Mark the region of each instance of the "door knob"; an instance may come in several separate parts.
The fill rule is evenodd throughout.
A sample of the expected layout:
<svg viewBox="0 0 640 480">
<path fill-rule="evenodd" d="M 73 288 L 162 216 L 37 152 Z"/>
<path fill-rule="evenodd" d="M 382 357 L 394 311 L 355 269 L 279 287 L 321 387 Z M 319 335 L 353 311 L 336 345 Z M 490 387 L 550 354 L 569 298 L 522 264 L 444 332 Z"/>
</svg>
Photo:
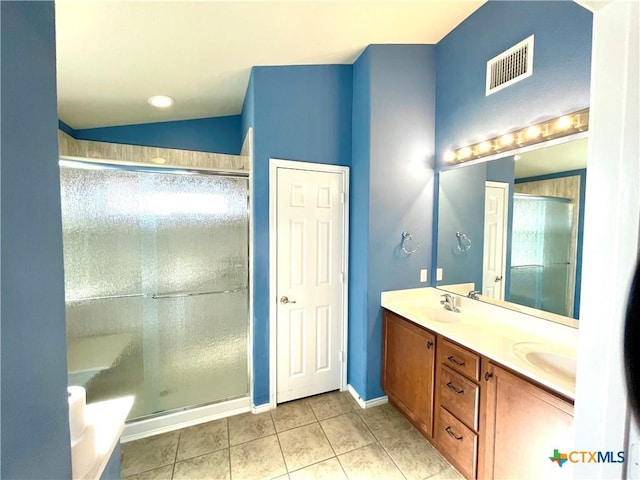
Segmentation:
<svg viewBox="0 0 640 480">
<path fill-rule="evenodd" d="M 502 279 L 502 276 L 496 276 L 495 278 L 495 282 L 499 282 L 502 281 L 503 277 Z"/>
<path fill-rule="evenodd" d="M 280 299 L 280 303 L 283 304 L 296 303 L 296 301 L 292 300 L 288 300 L 290 299 L 286 296 L 282 296 Z"/>
</svg>

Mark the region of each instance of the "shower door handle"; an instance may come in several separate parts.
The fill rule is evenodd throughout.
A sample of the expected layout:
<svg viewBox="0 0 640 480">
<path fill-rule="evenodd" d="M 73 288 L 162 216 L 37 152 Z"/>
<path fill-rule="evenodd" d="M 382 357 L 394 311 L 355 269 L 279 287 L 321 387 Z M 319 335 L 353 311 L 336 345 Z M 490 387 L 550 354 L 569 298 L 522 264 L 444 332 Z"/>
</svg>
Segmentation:
<svg viewBox="0 0 640 480">
<path fill-rule="evenodd" d="M 296 303 L 296 301 L 292 300 L 288 300 L 290 299 L 286 296 L 282 296 L 280 299 L 280 303 L 283 304 Z"/>
</svg>

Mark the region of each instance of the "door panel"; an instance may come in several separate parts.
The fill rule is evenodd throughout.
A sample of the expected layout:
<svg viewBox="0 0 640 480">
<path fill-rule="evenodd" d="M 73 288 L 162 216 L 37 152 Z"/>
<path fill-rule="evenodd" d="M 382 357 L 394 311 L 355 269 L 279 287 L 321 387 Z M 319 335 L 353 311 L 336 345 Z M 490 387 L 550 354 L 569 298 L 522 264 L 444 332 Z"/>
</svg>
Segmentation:
<svg viewBox="0 0 640 480">
<path fill-rule="evenodd" d="M 504 281 L 506 269 L 506 232 L 508 189 L 508 183 L 488 182 L 485 189 L 485 214 L 483 260 L 483 282 L 482 295 L 492 298 L 504 300 Z"/>
<path fill-rule="evenodd" d="M 342 282 L 344 233 L 343 173 L 277 168 L 276 240 L 277 272 L 276 296 L 271 300 L 278 302 L 276 311 L 277 341 L 277 402 L 283 402 L 340 388 L 342 375 L 341 348 L 343 317 L 343 286 Z"/>
</svg>

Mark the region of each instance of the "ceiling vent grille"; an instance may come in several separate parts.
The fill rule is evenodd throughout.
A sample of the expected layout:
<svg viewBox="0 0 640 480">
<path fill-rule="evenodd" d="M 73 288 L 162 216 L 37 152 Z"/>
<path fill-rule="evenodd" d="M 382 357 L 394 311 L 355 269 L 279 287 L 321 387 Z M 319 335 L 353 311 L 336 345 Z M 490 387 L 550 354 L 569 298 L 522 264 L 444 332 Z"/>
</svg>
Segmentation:
<svg viewBox="0 0 640 480">
<path fill-rule="evenodd" d="M 487 62 L 486 81 L 486 94 L 487 96 L 522 80 L 532 75 L 533 67 L 533 59 L 534 35 L 530 36 Z"/>
</svg>

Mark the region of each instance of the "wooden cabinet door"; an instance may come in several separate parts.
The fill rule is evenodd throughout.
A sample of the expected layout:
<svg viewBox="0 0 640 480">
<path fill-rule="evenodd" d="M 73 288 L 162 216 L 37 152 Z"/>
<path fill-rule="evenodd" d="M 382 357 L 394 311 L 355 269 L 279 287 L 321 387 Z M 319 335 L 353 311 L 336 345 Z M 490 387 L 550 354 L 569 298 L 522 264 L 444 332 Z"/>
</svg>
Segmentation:
<svg viewBox="0 0 640 480">
<path fill-rule="evenodd" d="M 385 310 L 383 314 L 384 318 L 383 347 L 383 389 L 392 401 L 412 422 L 420 430 L 428 437 L 432 438 L 433 415 L 434 364 L 435 358 L 435 336 L 429 332 L 394 314 Z"/>
<path fill-rule="evenodd" d="M 564 453 L 573 448 L 573 405 L 566 401 L 490 362 L 484 388 L 486 392 L 484 442 L 484 473 L 480 471 L 481 477 L 489 479 L 534 479 L 571 478 L 571 468 L 561 467 L 548 458 L 554 455 L 554 448 Z"/>
</svg>

